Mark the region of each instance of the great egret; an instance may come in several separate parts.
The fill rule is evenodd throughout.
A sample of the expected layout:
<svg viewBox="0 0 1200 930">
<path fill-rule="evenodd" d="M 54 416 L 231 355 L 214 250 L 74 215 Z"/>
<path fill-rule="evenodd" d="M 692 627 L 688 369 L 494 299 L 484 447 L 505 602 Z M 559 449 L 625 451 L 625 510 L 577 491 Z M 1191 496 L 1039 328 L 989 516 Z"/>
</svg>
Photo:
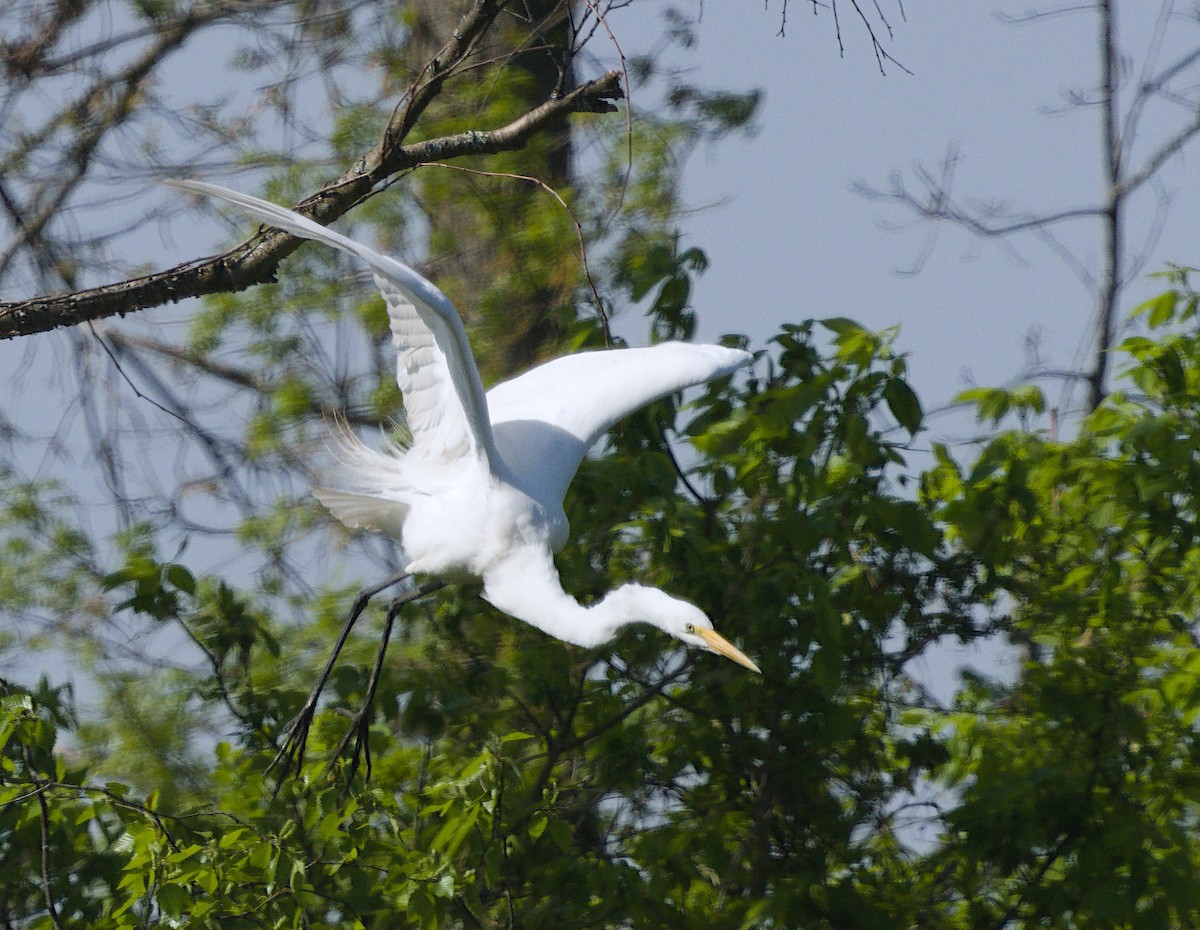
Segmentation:
<svg viewBox="0 0 1200 930">
<path fill-rule="evenodd" d="M 330 487 L 313 489 L 316 496 L 334 516 L 349 527 L 379 530 L 398 538 L 406 563 L 404 573 L 361 593 L 336 649 L 371 596 L 415 573 L 440 579 L 397 600 L 389 614 L 388 631 L 400 604 L 449 582 L 478 579 L 485 599 L 504 612 L 566 642 L 590 648 L 608 641 L 626 624 L 651 624 L 686 644 L 719 654 L 757 672 L 756 664 L 712 628 L 709 618 L 696 606 L 653 587 L 627 583 L 588 607 L 565 592 L 551 556 L 567 542 L 569 527 L 563 507 L 564 495 L 588 448 L 618 420 L 656 399 L 737 370 L 751 360 L 749 353 L 726 347 L 668 342 L 650 347 L 584 352 L 552 360 L 484 392 L 462 322 L 454 306 L 438 288 L 405 265 L 276 204 L 204 182 L 168 181 L 171 186 L 225 200 L 261 222 L 356 256 L 370 268 L 385 299 L 398 358 L 397 373 L 412 444 L 377 453 L 348 432 L 339 441 Z M 319 695 L 320 685 L 299 719 L 301 745 Z"/>
</svg>

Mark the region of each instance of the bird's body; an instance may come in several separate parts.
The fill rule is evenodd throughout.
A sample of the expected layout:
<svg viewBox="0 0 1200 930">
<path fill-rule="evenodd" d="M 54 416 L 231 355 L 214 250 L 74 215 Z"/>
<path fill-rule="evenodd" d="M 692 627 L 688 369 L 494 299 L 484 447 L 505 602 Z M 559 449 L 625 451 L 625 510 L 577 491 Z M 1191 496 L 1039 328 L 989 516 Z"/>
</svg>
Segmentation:
<svg viewBox="0 0 1200 930">
<path fill-rule="evenodd" d="M 484 393 L 460 317 L 442 292 L 405 265 L 277 205 L 203 182 L 171 182 L 173 186 L 224 199 L 263 222 L 357 256 L 370 267 L 387 303 L 411 443 L 375 452 L 347 430 L 335 444 L 335 465 L 328 476 L 331 486 L 313 491 L 334 516 L 350 527 L 379 530 L 399 539 L 407 573 L 432 575 L 443 581 L 480 580 L 484 597 L 499 609 L 562 640 L 586 647 L 604 643 L 629 622 L 648 622 L 689 644 L 720 653 L 757 671 L 752 661 L 712 630 L 711 623 L 698 607 L 653 588 L 631 584 L 616 589 L 596 604 L 584 607 L 563 590 L 551 556 L 566 544 L 570 530 L 563 507 L 564 494 L 586 452 L 614 422 L 654 400 L 736 370 L 750 360 L 749 353 L 725 347 L 666 343 L 647 348 L 585 352 L 554 359 Z"/>
</svg>

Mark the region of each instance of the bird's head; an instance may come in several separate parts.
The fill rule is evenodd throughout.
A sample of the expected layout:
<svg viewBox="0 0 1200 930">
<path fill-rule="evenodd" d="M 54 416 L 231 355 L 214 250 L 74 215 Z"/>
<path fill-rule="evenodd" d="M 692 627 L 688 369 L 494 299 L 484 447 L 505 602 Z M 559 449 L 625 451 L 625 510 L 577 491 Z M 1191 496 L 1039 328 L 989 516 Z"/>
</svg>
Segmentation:
<svg viewBox="0 0 1200 930">
<path fill-rule="evenodd" d="M 630 584 L 619 589 L 629 620 L 653 625 L 688 645 L 721 655 L 757 673 L 761 673 L 756 663 L 714 630 L 712 622 L 702 610 L 689 602 L 672 596 L 656 588 Z"/>
</svg>

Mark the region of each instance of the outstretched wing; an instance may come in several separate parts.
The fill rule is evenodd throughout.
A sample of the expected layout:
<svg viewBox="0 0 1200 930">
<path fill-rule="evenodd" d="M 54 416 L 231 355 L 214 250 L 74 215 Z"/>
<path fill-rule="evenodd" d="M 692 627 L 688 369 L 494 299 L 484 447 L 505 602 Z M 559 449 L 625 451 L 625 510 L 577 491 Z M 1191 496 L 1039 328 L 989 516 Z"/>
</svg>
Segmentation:
<svg viewBox="0 0 1200 930">
<path fill-rule="evenodd" d="M 167 185 L 225 200 L 262 222 L 306 239 L 313 239 L 359 258 L 369 266 L 388 306 L 391 331 L 398 351 L 397 379 L 404 398 L 407 425 L 413 437 L 411 452 L 427 460 L 449 462 L 474 454 L 492 464 L 494 449 L 484 392 L 462 322 L 454 306 L 440 290 L 409 267 L 289 210 L 261 199 L 204 182 L 169 179 Z"/>
<path fill-rule="evenodd" d="M 744 351 L 717 346 L 668 342 L 645 348 L 606 350 L 579 353 L 550 361 L 493 388 L 487 394 L 494 439 L 500 457 L 524 491 L 542 502 L 560 503 L 586 451 L 612 425 L 634 411 L 664 396 L 730 373 L 749 362 L 753 356 Z"/>
</svg>

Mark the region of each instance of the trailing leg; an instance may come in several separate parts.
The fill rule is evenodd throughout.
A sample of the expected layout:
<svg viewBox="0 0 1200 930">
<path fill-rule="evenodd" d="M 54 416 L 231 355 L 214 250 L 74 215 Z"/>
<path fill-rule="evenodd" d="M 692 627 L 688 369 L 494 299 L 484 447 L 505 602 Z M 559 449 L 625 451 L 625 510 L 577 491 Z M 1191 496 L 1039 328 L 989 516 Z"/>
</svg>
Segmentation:
<svg viewBox="0 0 1200 930">
<path fill-rule="evenodd" d="M 285 727 L 288 735 L 283 745 L 267 768 L 268 772 L 281 765 L 276 791 L 293 768 L 298 772 L 303 765 L 307 739 L 320 697 L 328 681 L 337 658 L 345 644 L 353 627 L 373 597 L 387 588 L 399 583 L 410 577 L 407 572 L 401 572 L 380 583 L 366 588 L 359 592 L 354 601 L 348 619 L 342 628 L 333 650 L 312 692 L 296 717 Z"/>
<path fill-rule="evenodd" d="M 372 765 L 369 743 L 369 735 L 374 701 L 395 620 L 405 605 L 442 588 L 445 582 L 434 581 L 409 591 L 393 600 L 389 606 L 383 636 L 369 683 L 363 707 L 355 716 L 351 725 L 330 758 L 331 767 L 348 745 L 351 735 L 355 738 L 345 782 L 347 790 L 356 773 L 361 759 L 365 762 L 365 779 L 370 780 Z"/>
</svg>

